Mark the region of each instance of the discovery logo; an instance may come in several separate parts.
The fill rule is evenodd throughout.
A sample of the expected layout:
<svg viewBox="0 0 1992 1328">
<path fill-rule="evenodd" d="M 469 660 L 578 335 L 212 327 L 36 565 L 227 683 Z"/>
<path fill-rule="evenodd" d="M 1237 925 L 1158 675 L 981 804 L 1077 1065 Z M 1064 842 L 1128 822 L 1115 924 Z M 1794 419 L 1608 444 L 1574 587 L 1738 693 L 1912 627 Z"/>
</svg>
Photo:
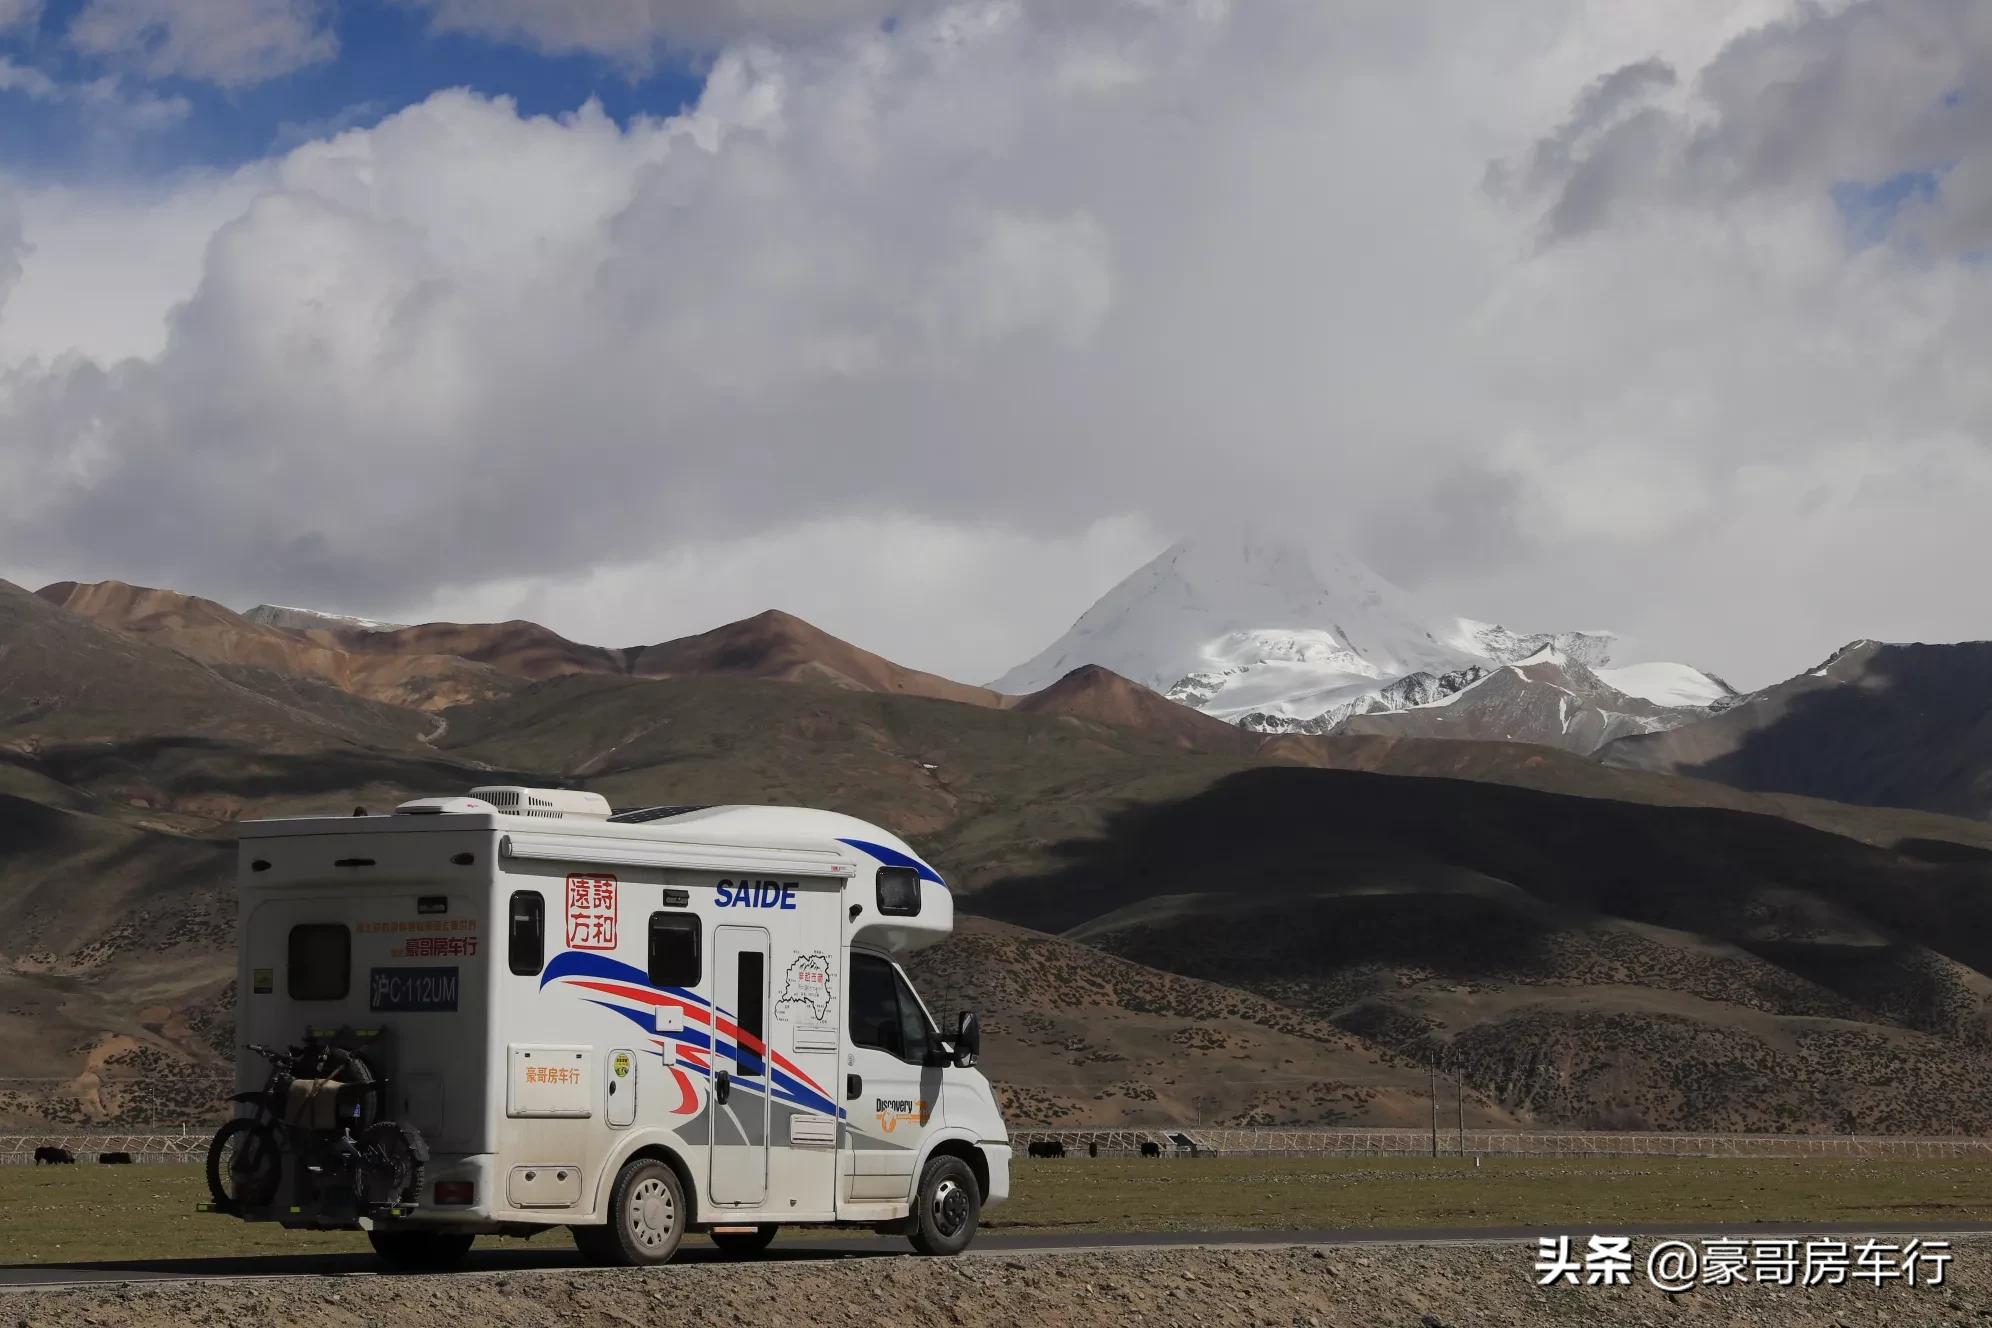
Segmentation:
<svg viewBox="0 0 1992 1328">
<path fill-rule="evenodd" d="M 927 1122 L 930 1110 L 925 1100 L 875 1099 L 876 1115 L 881 1129 L 887 1133 L 893 1132 L 899 1124 L 908 1122 L 923 1125 Z"/>
</svg>

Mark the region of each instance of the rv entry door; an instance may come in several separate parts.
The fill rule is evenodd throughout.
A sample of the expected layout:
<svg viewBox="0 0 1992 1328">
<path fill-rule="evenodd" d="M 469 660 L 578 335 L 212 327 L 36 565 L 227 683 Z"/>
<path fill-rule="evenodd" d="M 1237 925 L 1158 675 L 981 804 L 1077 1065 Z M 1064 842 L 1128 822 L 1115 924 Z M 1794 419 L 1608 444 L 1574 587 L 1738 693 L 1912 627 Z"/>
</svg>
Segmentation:
<svg viewBox="0 0 1992 1328">
<path fill-rule="evenodd" d="M 715 1049 L 712 1058 L 714 1081 L 708 1097 L 711 1147 L 709 1191 L 715 1204 L 758 1205 L 766 1200 L 770 1130 L 770 1077 L 766 1037 L 769 985 L 769 932 L 759 927 L 721 926 L 714 930 Z M 730 1058 L 719 1049 L 728 1044 L 734 1048 Z"/>
</svg>

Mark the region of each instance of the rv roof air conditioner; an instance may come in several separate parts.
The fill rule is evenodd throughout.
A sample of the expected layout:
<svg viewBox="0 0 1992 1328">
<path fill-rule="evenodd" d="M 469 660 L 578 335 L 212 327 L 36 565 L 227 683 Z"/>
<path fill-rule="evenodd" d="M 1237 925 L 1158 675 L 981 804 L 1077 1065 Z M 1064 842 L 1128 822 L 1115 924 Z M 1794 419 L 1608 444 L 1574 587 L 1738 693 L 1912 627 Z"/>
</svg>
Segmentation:
<svg viewBox="0 0 1992 1328">
<path fill-rule="evenodd" d="M 601 795 L 583 791 L 533 788 L 518 786 L 490 786 L 472 789 L 469 796 L 425 798 L 405 802 L 396 808 L 396 815 L 432 815 L 478 813 L 495 813 L 539 819 L 608 820 L 612 808 Z"/>
<path fill-rule="evenodd" d="M 536 818 L 559 819 L 607 820 L 613 811 L 607 800 L 599 794 L 576 790 L 546 789 L 517 786 L 488 786 L 471 789 L 470 796 L 474 799 L 481 799 L 505 814 Z"/>
</svg>

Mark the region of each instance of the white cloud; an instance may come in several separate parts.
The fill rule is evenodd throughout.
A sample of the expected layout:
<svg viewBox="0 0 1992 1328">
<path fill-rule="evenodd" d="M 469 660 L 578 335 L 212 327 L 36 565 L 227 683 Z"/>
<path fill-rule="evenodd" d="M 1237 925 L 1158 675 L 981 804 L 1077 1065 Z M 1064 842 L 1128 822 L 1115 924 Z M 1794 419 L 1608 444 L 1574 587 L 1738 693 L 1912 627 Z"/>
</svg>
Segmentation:
<svg viewBox="0 0 1992 1328">
<path fill-rule="evenodd" d="M 39 20 L 41 9 L 41 0 L 0 0 L 0 32 L 5 32 L 17 27 L 23 27 Z"/>
<path fill-rule="evenodd" d="M 6 305 L 21 275 L 23 258 L 27 248 L 23 233 L 18 201 L 8 192 L 0 192 L 0 317 L 4 317 Z"/>
<path fill-rule="evenodd" d="M 147 195 L 21 187 L 22 271 L 0 321 L 0 563 L 166 582 L 233 601 L 320 601 L 385 617 L 526 612 L 594 640 L 643 641 L 780 604 L 908 662 L 988 678 L 1030 653 L 1167 534 L 1213 516 L 1257 511 L 1341 539 L 1439 604 L 1531 628 L 1608 623 L 1661 653 L 1762 682 L 1861 634 L 1955 638 L 1987 630 L 1963 568 L 1992 554 L 1992 536 L 1966 514 L 1988 494 L 1992 266 L 1963 260 L 1989 211 L 1992 139 L 1930 126 L 1988 86 L 1974 17 L 1918 3 L 1811 8 L 1764 28 L 1767 6 L 1550 3 L 1535 7 L 1018 1 L 905 11 L 900 22 L 735 43 L 714 58 L 701 102 L 684 116 L 618 126 L 591 105 L 563 118 L 523 118 L 509 102 L 456 91 L 238 172 Z M 1926 162 L 1936 145 L 1955 154 L 1934 197 L 1906 201 L 1877 244 L 1850 237 L 1832 188 Z"/>
<path fill-rule="evenodd" d="M 1747 204 L 1818 199 L 1833 184 L 1874 184 L 1909 171 L 1941 171 L 1982 158 L 1992 110 L 1986 79 L 1992 74 L 1992 8 L 1942 0 L 1865 0 L 1832 8 L 1803 6 L 1728 44 L 1689 80 L 1679 80 L 1665 61 L 1651 60 L 1610 72 L 1581 98 L 1566 126 L 1535 144 L 1522 185 L 1546 201 L 1546 230 L 1556 238 L 1581 234 L 1643 209 L 1715 210 Z"/>
<path fill-rule="evenodd" d="M 88 0 L 66 29 L 69 43 L 86 54 L 104 57 L 151 78 L 184 77 L 228 88 L 244 88 L 335 56 L 339 44 L 329 25 L 329 8 L 320 0 Z"/>
<path fill-rule="evenodd" d="M 218 229 L 238 217 L 274 178 L 266 167 L 254 166 L 228 175 L 192 174 L 163 183 L 129 188 L 65 185 L 18 186 L 12 194 L 22 236 L 32 236 L 32 262 L 25 262 L 10 303 L 0 308 L 0 366 L 53 361 L 73 351 L 108 365 L 128 357 L 157 357 L 166 347 L 170 310 L 194 294 L 201 282 L 206 252 Z"/>
<path fill-rule="evenodd" d="M 903 664 L 979 683 L 989 674 L 988 660 L 1006 658 L 1019 640 L 1052 639 L 1089 606 L 1097 591 L 1156 554 L 1169 540 L 1137 517 L 1105 518 L 1069 535 L 1048 537 L 1001 527 L 943 523 L 885 514 L 856 528 L 847 519 L 805 516 L 775 526 L 753 539 L 682 545 L 637 561 L 607 563 L 579 576 L 562 574 L 444 585 L 420 603 L 398 607 L 413 620 L 501 621 L 520 616 L 546 624 L 574 639 L 618 646 L 651 643 L 704 631 L 765 607 L 780 608 Z"/>
<path fill-rule="evenodd" d="M 92 126 L 101 132 L 144 133 L 165 129 L 183 120 L 191 109 L 185 98 L 129 89 L 117 75 L 76 82 L 57 80 L 38 68 L 21 64 L 0 54 L 0 94 L 14 93 L 37 102 L 66 104 L 80 109 Z"/>
<path fill-rule="evenodd" d="M 45 73 L 32 67 L 22 65 L 9 57 L 0 56 L 0 92 L 13 92 L 38 101 L 53 100 L 61 94 L 61 85 Z"/>
</svg>

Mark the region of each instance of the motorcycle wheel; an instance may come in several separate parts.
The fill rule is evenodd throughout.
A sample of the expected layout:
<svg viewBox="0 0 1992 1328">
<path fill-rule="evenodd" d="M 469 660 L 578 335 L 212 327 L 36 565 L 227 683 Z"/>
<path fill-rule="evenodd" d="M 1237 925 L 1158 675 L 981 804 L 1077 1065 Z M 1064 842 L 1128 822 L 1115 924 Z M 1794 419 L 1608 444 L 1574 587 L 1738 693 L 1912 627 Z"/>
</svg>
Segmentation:
<svg viewBox="0 0 1992 1328">
<path fill-rule="evenodd" d="M 231 1213 L 264 1206 L 273 1199 L 281 1176 L 281 1147 L 276 1131 L 269 1124 L 240 1116 L 225 1123 L 211 1140 L 206 1163 L 206 1176 L 212 1199 L 218 1208 Z"/>
<path fill-rule="evenodd" d="M 355 1140 L 359 1153 L 358 1191 L 361 1199 L 368 1204 L 392 1204 L 416 1201 L 421 1191 L 428 1155 L 427 1143 L 413 1124 L 397 1121 L 380 1121 L 366 1127 Z"/>
</svg>

